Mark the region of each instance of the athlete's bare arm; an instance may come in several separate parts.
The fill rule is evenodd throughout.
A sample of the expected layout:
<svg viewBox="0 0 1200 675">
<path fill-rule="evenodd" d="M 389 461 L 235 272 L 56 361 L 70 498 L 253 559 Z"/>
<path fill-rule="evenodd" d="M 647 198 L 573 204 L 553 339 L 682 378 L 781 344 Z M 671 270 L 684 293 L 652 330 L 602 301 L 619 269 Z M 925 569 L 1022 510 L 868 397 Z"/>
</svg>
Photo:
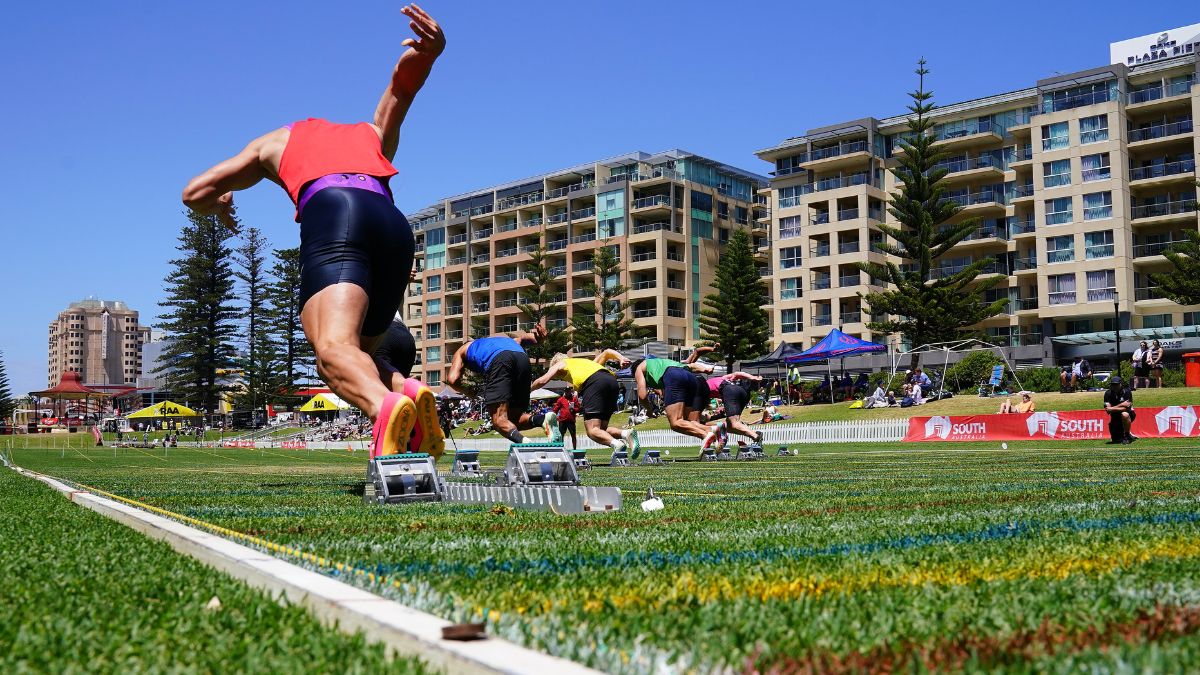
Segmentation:
<svg viewBox="0 0 1200 675">
<path fill-rule="evenodd" d="M 685 364 L 690 364 L 695 362 L 702 355 L 714 351 L 719 345 L 709 346 L 697 347 L 688 358 L 685 362 Z"/>
<path fill-rule="evenodd" d="M 632 362 L 614 349 L 605 349 L 596 355 L 594 361 L 600 365 L 604 365 L 610 361 L 615 361 L 619 363 L 621 367 L 626 367 Z"/>
<path fill-rule="evenodd" d="M 390 160 L 394 159 L 398 144 L 401 125 L 414 98 L 425 82 L 432 68 L 434 62 L 444 49 L 446 44 L 444 33 L 436 21 L 417 5 L 412 4 L 402 8 L 402 13 L 410 19 L 410 27 L 416 35 L 416 39 L 406 39 L 402 43 L 407 49 L 401 56 L 394 69 L 391 81 L 381 97 L 374 116 L 374 124 L 381 137 L 382 152 Z"/>
<path fill-rule="evenodd" d="M 467 351 L 468 345 L 462 345 L 455 353 L 452 359 L 451 367 L 444 382 L 453 389 L 461 393 L 466 394 L 471 393 L 461 389 L 465 357 Z"/>
<path fill-rule="evenodd" d="M 277 181 L 279 161 L 290 132 L 285 128 L 280 128 L 253 140 L 235 156 L 219 163 L 192 179 L 184 189 L 182 199 L 185 205 L 198 214 L 206 215 L 215 213 L 227 227 L 237 232 L 232 192 L 249 188 L 266 178 Z"/>
<path fill-rule="evenodd" d="M 536 389 L 543 387 L 557 376 L 561 372 L 564 370 L 566 363 L 565 359 L 552 364 L 543 375 L 531 383 L 531 388 Z"/>
</svg>

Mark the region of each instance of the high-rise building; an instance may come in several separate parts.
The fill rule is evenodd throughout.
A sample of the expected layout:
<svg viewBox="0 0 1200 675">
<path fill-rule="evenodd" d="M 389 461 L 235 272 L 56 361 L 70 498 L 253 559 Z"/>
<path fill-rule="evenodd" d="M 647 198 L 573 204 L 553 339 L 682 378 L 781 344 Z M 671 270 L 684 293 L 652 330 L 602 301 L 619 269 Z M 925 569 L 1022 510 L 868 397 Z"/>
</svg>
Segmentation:
<svg viewBox="0 0 1200 675">
<path fill-rule="evenodd" d="M 148 338 L 150 329 L 140 325 L 138 312 L 119 301 L 108 301 L 89 298 L 72 304 L 49 324 L 47 386 L 57 385 L 65 371 L 77 371 L 84 383 L 99 385 L 135 385 L 141 372 L 141 346 Z"/>
<path fill-rule="evenodd" d="M 420 366 L 427 383 L 441 384 L 453 353 L 471 336 L 473 318 L 488 332 L 508 332 L 522 326 L 518 305 L 531 250 L 545 246 L 554 278 L 549 289 L 559 298 L 550 323 L 566 327 L 576 302 L 587 301 L 585 285 L 593 280 L 591 257 L 598 246 L 612 246 L 622 264 L 619 283 L 627 286 L 631 315 L 656 340 L 683 347 L 700 339 L 699 314 L 703 296 L 709 292 L 720 248 L 735 227 L 751 228 L 766 272 L 765 198 L 755 196 L 769 179 L 677 149 L 655 154 L 635 152 L 455 196 L 410 214 L 423 271 L 420 281 L 410 287 L 402 315 L 418 339 Z"/>
<path fill-rule="evenodd" d="M 957 218 L 980 218 L 978 231 L 939 260 L 934 274 L 950 274 L 982 256 L 996 259 L 985 273 L 1002 277 L 987 299 L 1009 299 L 1008 311 L 982 324 L 993 341 L 1014 348 L 1014 357 L 1032 364 L 1077 354 L 1100 359 L 1111 358 L 1114 327 L 1141 329 L 1145 335 L 1177 336 L 1171 327 L 1200 324 L 1200 307 L 1182 307 L 1159 296 L 1148 274 L 1171 270 L 1162 251 L 1198 225 L 1196 206 L 1196 157 L 1200 144 L 1193 121 L 1200 108 L 1200 88 L 1196 87 L 1200 24 L 1110 45 L 1110 65 L 1037 81 L 1034 87 L 938 107 L 932 114 L 937 144 L 945 151 L 946 195 L 962 208 Z M 899 187 L 888 169 L 894 166 L 909 115 L 878 119 L 870 117 L 817 128 L 756 154 L 775 165 L 769 191 L 771 212 L 775 338 L 808 347 L 835 327 L 857 336 L 880 340 L 886 336 L 872 335 L 858 294 L 881 288 L 853 263 L 888 259 L 877 247 L 884 237 L 877 224 L 895 221 L 887 211 L 888 195 Z"/>
</svg>

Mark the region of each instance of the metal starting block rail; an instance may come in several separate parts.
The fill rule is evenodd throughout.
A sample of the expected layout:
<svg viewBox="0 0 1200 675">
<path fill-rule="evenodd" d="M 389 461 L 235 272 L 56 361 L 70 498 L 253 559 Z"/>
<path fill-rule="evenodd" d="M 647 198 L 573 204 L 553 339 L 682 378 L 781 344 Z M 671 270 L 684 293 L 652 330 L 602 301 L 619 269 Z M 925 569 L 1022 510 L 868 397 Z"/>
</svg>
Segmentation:
<svg viewBox="0 0 1200 675">
<path fill-rule="evenodd" d="M 756 443 L 745 445 L 739 442 L 737 455 L 735 459 L 745 461 L 751 461 L 765 458 L 765 454 L 761 446 Z"/>
<path fill-rule="evenodd" d="M 466 476 L 473 477 L 482 475 L 482 471 L 479 459 L 479 450 L 456 450 L 453 460 L 453 465 L 451 471 L 451 476 Z"/>
<path fill-rule="evenodd" d="M 657 449 L 645 449 L 642 460 L 640 462 L 641 465 L 662 465 L 663 461 L 661 457 L 661 451 Z"/>
<path fill-rule="evenodd" d="M 587 456 L 586 450 L 574 449 L 572 452 L 572 458 L 577 471 L 591 469 L 591 464 Z"/>
<path fill-rule="evenodd" d="M 580 486 L 574 455 L 566 451 L 560 443 L 526 443 L 511 445 L 505 469 L 475 474 L 492 478 L 492 484 L 449 481 L 438 476 L 433 458 L 423 452 L 381 456 L 370 460 L 363 502 L 385 504 L 430 501 L 476 504 L 502 504 L 521 509 L 549 511 L 560 514 L 575 514 L 620 510 L 622 498 L 620 488 Z M 454 471 L 464 470 L 473 463 L 478 472 L 478 450 L 472 459 L 460 451 L 455 458 Z"/>
</svg>

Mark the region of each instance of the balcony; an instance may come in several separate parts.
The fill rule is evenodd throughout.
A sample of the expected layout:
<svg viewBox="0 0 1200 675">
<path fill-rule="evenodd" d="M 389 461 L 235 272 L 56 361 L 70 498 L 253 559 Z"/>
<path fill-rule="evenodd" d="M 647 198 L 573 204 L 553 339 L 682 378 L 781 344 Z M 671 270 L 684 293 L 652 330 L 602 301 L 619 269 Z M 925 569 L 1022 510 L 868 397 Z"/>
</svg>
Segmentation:
<svg viewBox="0 0 1200 675">
<path fill-rule="evenodd" d="M 447 266 L 452 266 L 463 265 L 467 263 L 467 256 L 456 256 L 458 257 L 449 258 L 447 261 Z"/>
<path fill-rule="evenodd" d="M 496 209 L 501 211 L 520 206 L 535 204 L 543 200 L 543 192 L 538 191 L 505 198 L 497 202 Z"/>
<path fill-rule="evenodd" d="M 564 291 L 559 293 L 554 294 L 550 294 L 547 299 L 547 302 L 551 304 L 562 303 L 567 301 L 567 293 Z"/>
<path fill-rule="evenodd" d="M 593 270 L 594 262 L 591 260 L 577 262 L 572 264 L 572 272 L 574 273 Z"/>
<path fill-rule="evenodd" d="M 633 318 L 651 318 L 657 316 L 657 309 L 635 309 L 631 311 Z"/>
<path fill-rule="evenodd" d="M 1159 291 L 1158 287 L 1151 287 L 1143 287 L 1135 288 L 1135 301 L 1159 300 L 1168 299 Z"/>
<path fill-rule="evenodd" d="M 446 308 L 445 315 L 448 317 L 458 316 L 462 315 L 463 311 L 463 307 L 462 303 L 457 305 L 448 305 Z"/>
<path fill-rule="evenodd" d="M 838 249 L 839 254 L 856 253 L 860 251 L 860 245 L 859 241 L 852 241 L 848 242 L 839 242 Z"/>
<path fill-rule="evenodd" d="M 993 208 L 1002 208 L 1006 201 L 1002 190 L 987 190 L 975 193 L 952 195 L 945 198 L 954 203 L 962 209 L 972 209 L 970 210 Z"/>
<path fill-rule="evenodd" d="M 843 221 L 857 219 L 859 216 L 859 208 L 849 208 L 847 209 L 838 210 L 838 220 Z"/>
<path fill-rule="evenodd" d="M 562 238 L 549 242 L 547 245 L 547 250 L 551 251 L 555 251 L 564 249 L 568 246 L 569 242 L 569 238 Z"/>
<path fill-rule="evenodd" d="M 1176 244 L 1186 243 L 1187 239 L 1181 238 L 1164 241 L 1134 245 L 1133 248 L 1133 258 L 1142 258 L 1156 256 L 1161 256 L 1167 249 Z"/>
<path fill-rule="evenodd" d="M 411 284 L 408 288 L 408 293 L 407 293 L 409 297 L 416 297 L 422 295 L 423 291 L 421 284 Z"/>
<path fill-rule="evenodd" d="M 672 308 L 668 308 L 666 311 L 668 317 L 675 318 L 685 318 L 684 310 Z"/>
<path fill-rule="evenodd" d="M 1015 309 L 1017 312 L 1024 311 L 1037 310 L 1039 307 L 1038 297 L 1029 297 L 1027 298 L 1018 298 L 1014 299 Z"/>
<path fill-rule="evenodd" d="M 465 233 L 451 235 L 447 240 L 449 245 L 453 245 L 465 243 L 468 239 L 468 235 Z"/>
<path fill-rule="evenodd" d="M 1013 187 L 1012 201 L 1015 203 L 1020 200 L 1032 199 L 1035 194 L 1035 189 L 1033 183 L 1032 182 L 1021 185 L 1018 185 Z"/>
<path fill-rule="evenodd" d="M 594 186 L 595 180 L 586 180 L 579 183 L 574 184 L 548 191 L 545 195 L 546 200 L 563 198 L 572 192 L 583 190 Z"/>
<path fill-rule="evenodd" d="M 811 325 L 816 326 L 832 326 L 832 314 L 816 314 L 811 317 Z"/>
<path fill-rule="evenodd" d="M 565 329 L 567 325 L 567 319 L 546 319 L 545 323 L 548 328 Z"/>
<path fill-rule="evenodd" d="M 684 284 L 678 281 L 668 280 L 667 282 L 667 286 L 669 289 L 680 290 L 684 290 Z"/>
<path fill-rule="evenodd" d="M 660 231 L 667 231 L 681 234 L 683 230 L 681 225 L 664 222 L 656 222 L 652 223 L 643 223 L 633 226 L 632 234 L 641 234 Z"/>
<path fill-rule="evenodd" d="M 838 144 L 833 146 L 813 149 L 796 157 L 793 162 L 796 167 L 805 166 L 810 168 L 831 169 L 860 162 L 869 157 L 869 148 L 866 140 L 858 140 Z M 776 175 L 783 175 L 778 171 Z"/>
<path fill-rule="evenodd" d="M 1026 257 L 1015 257 L 1013 263 L 1013 270 L 1017 273 L 1033 271 L 1037 270 L 1039 264 L 1035 255 L 1030 255 Z"/>
<path fill-rule="evenodd" d="M 831 222 L 830 215 L 827 211 L 815 212 L 810 218 L 810 223 L 813 225 L 827 224 Z"/>
<path fill-rule="evenodd" d="M 517 280 L 519 275 L 515 273 L 502 274 L 496 275 L 495 279 L 497 283 L 505 283 L 515 281 Z"/>
<path fill-rule="evenodd" d="M 669 195 L 655 195 L 652 196 L 635 199 L 632 204 L 631 210 L 654 209 L 660 208 L 663 209 L 671 209 L 671 200 Z M 676 207 L 680 206 L 676 203 Z"/>
<path fill-rule="evenodd" d="M 425 249 L 425 244 L 422 242 L 415 244 L 414 251 L 420 253 L 418 252 L 423 252 Z"/>
<path fill-rule="evenodd" d="M 505 299 L 498 299 L 495 304 L 497 308 L 505 308 L 515 306 L 520 302 L 517 298 L 507 298 Z"/>
<path fill-rule="evenodd" d="M 666 259 L 670 261 L 680 262 L 684 262 L 684 256 L 681 254 L 668 251 L 666 255 Z"/>
<path fill-rule="evenodd" d="M 583 220 L 595 217 L 596 211 L 595 207 L 589 207 L 581 209 L 570 212 L 570 218 L 572 221 L 577 220 Z"/>
<path fill-rule="evenodd" d="M 564 276 L 566 273 L 566 265 L 561 265 L 559 266 L 554 266 L 549 268 L 548 271 L 551 277 L 554 278 Z"/>
<path fill-rule="evenodd" d="M 496 259 L 499 259 L 516 256 L 518 253 L 518 248 L 514 247 L 514 248 L 500 250 L 496 252 Z"/>
<path fill-rule="evenodd" d="M 810 285 L 811 289 L 816 290 L 825 290 L 831 288 L 831 277 L 825 276 L 826 277 L 812 278 Z"/>
<path fill-rule="evenodd" d="M 472 236 L 472 240 L 480 240 L 488 238 L 493 234 L 493 228 L 487 228 L 474 231 Z"/>
<path fill-rule="evenodd" d="M 831 245 L 825 244 L 816 246 L 810 247 L 810 257 L 822 257 L 829 256 L 831 251 Z"/>
<path fill-rule="evenodd" d="M 1132 129 L 1129 133 L 1128 144 L 1144 143 L 1149 146 L 1148 141 L 1170 138 L 1181 135 L 1193 133 L 1194 128 L 1192 119 L 1184 119 L 1176 122 Z"/>
<path fill-rule="evenodd" d="M 490 254 L 485 253 L 483 254 L 477 254 L 471 257 L 471 264 L 474 265 L 481 264 L 489 262 L 491 257 Z"/>
<path fill-rule="evenodd" d="M 633 254 L 630 258 L 631 262 L 642 262 L 655 260 L 657 257 L 657 252 L 647 252 L 645 253 L 641 253 Z"/>
<path fill-rule="evenodd" d="M 759 267 L 758 272 L 760 278 L 764 277 L 768 277 L 772 275 L 772 270 L 768 267 Z"/>
<path fill-rule="evenodd" d="M 1041 113 L 1045 114 L 1067 110 L 1107 102 L 1114 99 L 1115 90 L 1106 88 L 1107 89 L 1072 96 L 1056 97 L 1049 101 L 1044 101 L 1041 107 Z"/>
<path fill-rule="evenodd" d="M 1030 214 L 1022 218 L 1011 218 L 1007 220 L 1008 237 L 1014 237 L 1023 235 L 1036 233 L 1036 226 L 1032 214 Z"/>
<path fill-rule="evenodd" d="M 521 223 L 521 227 L 526 228 L 536 228 L 542 226 L 543 222 L 543 217 L 537 217 L 531 218 Z"/>
<path fill-rule="evenodd" d="M 947 172 L 945 179 L 951 182 L 982 177 L 991 174 L 998 177 L 1003 174 L 1004 168 L 1002 161 L 996 159 L 991 155 L 984 155 L 976 157 L 939 162 L 932 167 L 933 170 L 943 169 Z"/>
<path fill-rule="evenodd" d="M 1032 161 L 1033 157 L 1032 145 L 1025 145 L 1016 149 L 1012 158 L 1009 163 L 1009 168 L 1012 169 L 1018 168 L 1015 165 L 1028 163 Z"/>
<path fill-rule="evenodd" d="M 1184 81 L 1162 86 L 1151 87 L 1127 93 L 1127 104 L 1131 106 L 1137 106 L 1190 93 L 1193 83 L 1192 81 Z"/>
<path fill-rule="evenodd" d="M 840 313 L 840 323 L 843 325 L 847 324 L 860 323 L 862 320 L 862 315 L 861 311 L 849 311 Z"/>
<path fill-rule="evenodd" d="M 1178 180 L 1190 179 L 1195 174 L 1195 158 L 1166 163 L 1140 167 L 1131 168 L 1129 177 L 1130 183 L 1151 184 L 1159 184 L 1171 182 Z"/>
<path fill-rule="evenodd" d="M 1180 215 L 1188 218 L 1194 218 L 1197 212 L 1198 204 L 1197 200 L 1181 200 L 1177 201 L 1135 206 L 1131 209 L 1131 219 L 1136 220 L 1156 218 L 1176 220 Z"/>
<path fill-rule="evenodd" d="M 657 288 L 657 281 L 652 279 L 650 280 L 646 280 L 634 282 L 631 285 L 631 290 L 645 290 Z"/>
<path fill-rule="evenodd" d="M 860 274 L 855 273 L 853 274 L 840 275 L 839 280 L 839 287 L 844 288 L 861 285 L 861 279 Z"/>
<path fill-rule="evenodd" d="M 869 173 L 865 172 L 861 172 L 849 176 L 837 177 L 823 179 L 814 183 L 812 189 L 818 192 L 869 184 L 878 187 L 871 181 Z"/>
<path fill-rule="evenodd" d="M 446 292 L 449 293 L 462 290 L 465 284 L 461 281 L 457 281 L 455 282 L 447 282 L 445 286 Z"/>
<path fill-rule="evenodd" d="M 477 279 L 472 282 L 472 289 L 487 289 L 490 285 L 490 279 L 486 278 L 480 278 L 482 279 Z"/>
<path fill-rule="evenodd" d="M 565 223 L 569 220 L 570 216 L 568 212 L 564 211 L 564 212 L 551 215 L 546 218 L 546 222 L 552 225 L 554 224 Z M 530 226 L 531 221 L 526 221 L 525 226 Z"/>
<path fill-rule="evenodd" d="M 570 239 L 572 244 L 577 244 L 589 242 L 596 240 L 596 233 L 593 231 L 582 235 L 578 235 Z"/>
<path fill-rule="evenodd" d="M 536 243 L 534 244 L 529 244 L 518 247 L 518 251 L 522 254 L 531 254 L 537 251 L 540 247 L 540 243 Z"/>
<path fill-rule="evenodd" d="M 496 227 L 497 233 L 502 233 L 512 231 L 517 229 L 518 225 L 516 221 L 502 223 Z"/>
<path fill-rule="evenodd" d="M 485 313 L 490 311 L 490 303 L 486 302 L 479 303 L 471 304 L 472 313 Z"/>
<path fill-rule="evenodd" d="M 590 288 L 577 288 L 573 290 L 572 297 L 575 299 L 589 299 L 595 297 L 594 291 Z"/>
<path fill-rule="evenodd" d="M 460 329 L 456 330 L 451 330 L 447 331 L 446 339 L 449 341 L 458 341 L 463 339 L 463 330 Z"/>
</svg>

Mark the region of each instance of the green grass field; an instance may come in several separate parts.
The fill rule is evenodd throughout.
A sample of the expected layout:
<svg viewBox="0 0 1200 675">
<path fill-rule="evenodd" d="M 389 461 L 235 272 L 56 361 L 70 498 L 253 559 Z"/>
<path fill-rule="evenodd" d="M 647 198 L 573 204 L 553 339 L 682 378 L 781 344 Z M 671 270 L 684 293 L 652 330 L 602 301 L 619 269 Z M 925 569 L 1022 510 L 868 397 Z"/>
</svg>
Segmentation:
<svg viewBox="0 0 1200 675">
<path fill-rule="evenodd" d="M 660 467 L 595 468 L 584 481 L 624 488 L 626 507 L 618 513 L 572 517 L 445 504 L 374 507 L 360 503 L 363 453 L 216 449 L 137 451 L 103 449 L 13 450 L 17 463 L 375 572 L 402 583 L 377 590 L 452 620 L 485 619 L 494 633 L 613 672 L 773 668 L 783 672 L 837 671 L 884 672 L 936 669 L 1044 671 L 1175 671 L 1200 661 L 1200 459 L 1196 441 L 1141 441 L 1129 447 L 1083 442 L 1011 443 L 1007 452 L 992 444 L 801 446 L 799 456 L 747 464 L 679 462 Z M 651 486 L 666 502 L 665 510 L 645 514 L 637 505 Z M 485 466 L 503 458 L 485 453 Z"/>
<path fill-rule="evenodd" d="M 270 597 L 115 522 L 73 504 L 43 484 L 0 467 L 0 607 L 4 608 L 0 629 L 0 673 L 247 672 L 425 672 L 419 662 L 408 658 L 387 661 L 382 647 L 320 625 L 305 612 L 279 605 Z M 206 609 L 213 596 L 220 600 L 220 609 Z"/>
</svg>

